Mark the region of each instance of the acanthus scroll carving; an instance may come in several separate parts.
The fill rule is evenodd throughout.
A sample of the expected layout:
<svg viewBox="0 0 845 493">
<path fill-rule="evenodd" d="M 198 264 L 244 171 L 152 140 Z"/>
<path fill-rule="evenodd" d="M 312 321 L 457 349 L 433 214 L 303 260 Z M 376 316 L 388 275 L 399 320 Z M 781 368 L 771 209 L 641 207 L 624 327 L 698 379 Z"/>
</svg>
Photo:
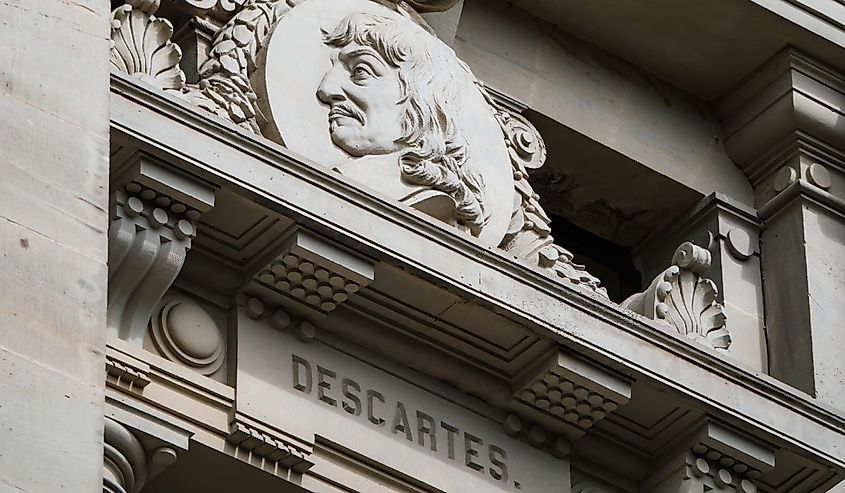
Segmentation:
<svg viewBox="0 0 845 493">
<path fill-rule="evenodd" d="M 623 306 L 649 318 L 664 322 L 680 333 L 717 349 L 727 349 L 731 343 L 730 333 L 726 327 L 726 318 L 723 306 L 716 301 L 718 290 L 712 281 L 703 277 L 711 263 L 711 256 L 708 250 L 687 242 L 677 249 L 673 257 L 671 266 L 656 277 L 646 291 L 632 296 L 623 302 Z"/>
<path fill-rule="evenodd" d="M 528 171 L 542 167 L 546 159 L 546 149 L 541 135 L 528 120 L 521 116 L 499 107 L 497 100 L 484 85 L 480 84 L 492 107 L 497 108 L 496 117 L 502 128 L 513 168 L 514 189 L 513 206 L 510 224 L 506 233 L 498 247 L 515 256 L 519 260 L 541 268 L 551 275 L 580 286 L 606 297 L 607 293 L 605 288 L 601 286 L 600 280 L 587 272 L 583 266 L 574 263 L 572 253 L 554 242 L 549 224 L 550 220 L 539 202 L 540 196 L 536 194 L 528 181 Z"/>
</svg>

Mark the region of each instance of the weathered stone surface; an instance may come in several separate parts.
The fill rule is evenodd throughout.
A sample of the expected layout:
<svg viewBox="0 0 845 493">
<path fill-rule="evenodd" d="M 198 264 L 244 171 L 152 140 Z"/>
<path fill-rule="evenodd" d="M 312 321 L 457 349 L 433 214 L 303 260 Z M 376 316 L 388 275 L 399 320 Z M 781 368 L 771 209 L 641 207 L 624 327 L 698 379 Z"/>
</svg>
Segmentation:
<svg viewBox="0 0 845 493">
<path fill-rule="evenodd" d="M 0 6 L 0 88 L 0 110 L 4 115 L 0 130 L 5 143 L 0 149 L 2 168 L 0 203 L 0 284 L 6 287 L 0 300 L 0 394 L 4 395 L 0 412 L 0 466 L 3 491 L 56 491 L 91 492 L 100 490 L 102 469 L 90 458 L 102 456 L 105 312 L 108 145 L 108 2 L 35 0 L 24 2 L 3 2 Z M 50 464 L 51 474 L 45 474 L 44 464 Z"/>
</svg>

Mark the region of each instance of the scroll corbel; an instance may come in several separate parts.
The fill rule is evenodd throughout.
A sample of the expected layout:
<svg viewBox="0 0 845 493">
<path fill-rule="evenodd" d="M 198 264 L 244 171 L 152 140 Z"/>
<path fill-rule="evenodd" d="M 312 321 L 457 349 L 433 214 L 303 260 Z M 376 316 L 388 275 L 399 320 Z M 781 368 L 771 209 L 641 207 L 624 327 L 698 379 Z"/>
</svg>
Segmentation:
<svg viewBox="0 0 845 493">
<path fill-rule="evenodd" d="M 107 320 L 108 326 L 120 338 L 140 345 L 155 306 L 171 285 L 180 271 L 195 235 L 199 217 L 213 207 L 215 194 L 213 187 L 197 179 L 177 172 L 148 156 L 139 153 L 134 155 L 112 181 L 112 216 L 109 231 L 109 282 Z"/>
</svg>

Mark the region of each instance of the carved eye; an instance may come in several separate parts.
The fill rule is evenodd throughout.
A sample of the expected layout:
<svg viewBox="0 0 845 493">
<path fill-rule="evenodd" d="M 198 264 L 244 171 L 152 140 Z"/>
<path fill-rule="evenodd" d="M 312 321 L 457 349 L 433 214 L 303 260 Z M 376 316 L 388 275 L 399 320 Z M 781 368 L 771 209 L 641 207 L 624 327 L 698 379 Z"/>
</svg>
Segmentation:
<svg viewBox="0 0 845 493">
<path fill-rule="evenodd" d="M 353 69 L 351 74 L 353 79 L 357 81 L 361 81 L 365 80 L 374 76 L 374 74 L 370 68 L 365 64 L 357 64 Z"/>
</svg>

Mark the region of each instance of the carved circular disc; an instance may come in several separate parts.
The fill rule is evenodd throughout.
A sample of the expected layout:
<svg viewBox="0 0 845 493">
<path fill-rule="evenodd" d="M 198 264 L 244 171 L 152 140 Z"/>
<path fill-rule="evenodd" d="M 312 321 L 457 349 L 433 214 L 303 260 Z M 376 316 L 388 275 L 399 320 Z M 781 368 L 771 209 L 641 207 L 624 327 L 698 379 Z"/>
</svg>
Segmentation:
<svg viewBox="0 0 845 493">
<path fill-rule="evenodd" d="M 446 106 L 454 116 L 455 126 L 467 143 L 467 166 L 475 168 L 484 180 L 483 201 L 490 218 L 477 237 L 489 244 L 498 245 L 509 225 L 513 202 L 514 188 L 512 167 L 502 131 L 491 108 L 474 82 L 471 74 L 463 68 L 452 50 L 413 21 L 380 4 L 367 0 L 306 0 L 287 13 L 276 26 L 253 78 L 261 112 L 267 121 L 262 124 L 264 135 L 283 143 L 292 150 L 317 163 L 337 170 L 352 183 L 361 184 L 381 195 L 398 201 L 420 187 L 410 186 L 403 178 L 397 154 L 362 152 L 356 157 L 333 143 L 330 125 L 334 125 L 336 141 L 338 120 L 329 123 L 330 104 L 324 90 L 323 101 L 316 95 L 328 73 L 337 74 L 337 51 L 324 44 L 322 30 L 332 31 L 351 14 L 361 13 L 372 14 L 401 24 L 401 32 L 419 46 L 419 36 L 428 36 L 435 44 L 424 43 L 434 52 L 450 62 L 432 73 L 434 77 L 452 77 L 458 97 L 449 100 Z M 365 125 L 382 129 L 394 136 L 398 126 L 390 124 L 377 127 L 373 122 L 382 121 L 365 114 Z M 442 202 L 431 209 L 417 208 L 437 217 L 440 211 L 455 207 Z M 421 91 L 431 90 L 426 83 L 417 83 L 413 89 L 404 88 L 406 97 L 412 90 Z M 348 83 L 353 67 L 345 67 L 343 83 Z M 363 112 L 370 111 L 379 102 L 369 105 L 358 105 Z"/>
<path fill-rule="evenodd" d="M 221 343 L 219 331 L 215 322 L 203 309 L 196 305 L 187 303 L 181 303 L 171 307 L 166 316 L 166 328 L 174 344 L 189 356 L 201 360 L 213 356 Z"/>
<path fill-rule="evenodd" d="M 173 361 L 178 361 L 187 365 L 206 375 L 212 374 L 222 366 L 224 359 L 224 344 L 223 335 L 219 326 L 207 311 L 192 301 L 180 298 L 174 298 L 164 302 L 160 311 L 151 321 L 151 338 L 162 355 Z"/>
<path fill-rule="evenodd" d="M 807 170 L 807 175 L 811 182 L 820 188 L 824 189 L 828 189 L 832 184 L 830 172 L 822 165 L 818 163 L 812 163 Z"/>
</svg>

